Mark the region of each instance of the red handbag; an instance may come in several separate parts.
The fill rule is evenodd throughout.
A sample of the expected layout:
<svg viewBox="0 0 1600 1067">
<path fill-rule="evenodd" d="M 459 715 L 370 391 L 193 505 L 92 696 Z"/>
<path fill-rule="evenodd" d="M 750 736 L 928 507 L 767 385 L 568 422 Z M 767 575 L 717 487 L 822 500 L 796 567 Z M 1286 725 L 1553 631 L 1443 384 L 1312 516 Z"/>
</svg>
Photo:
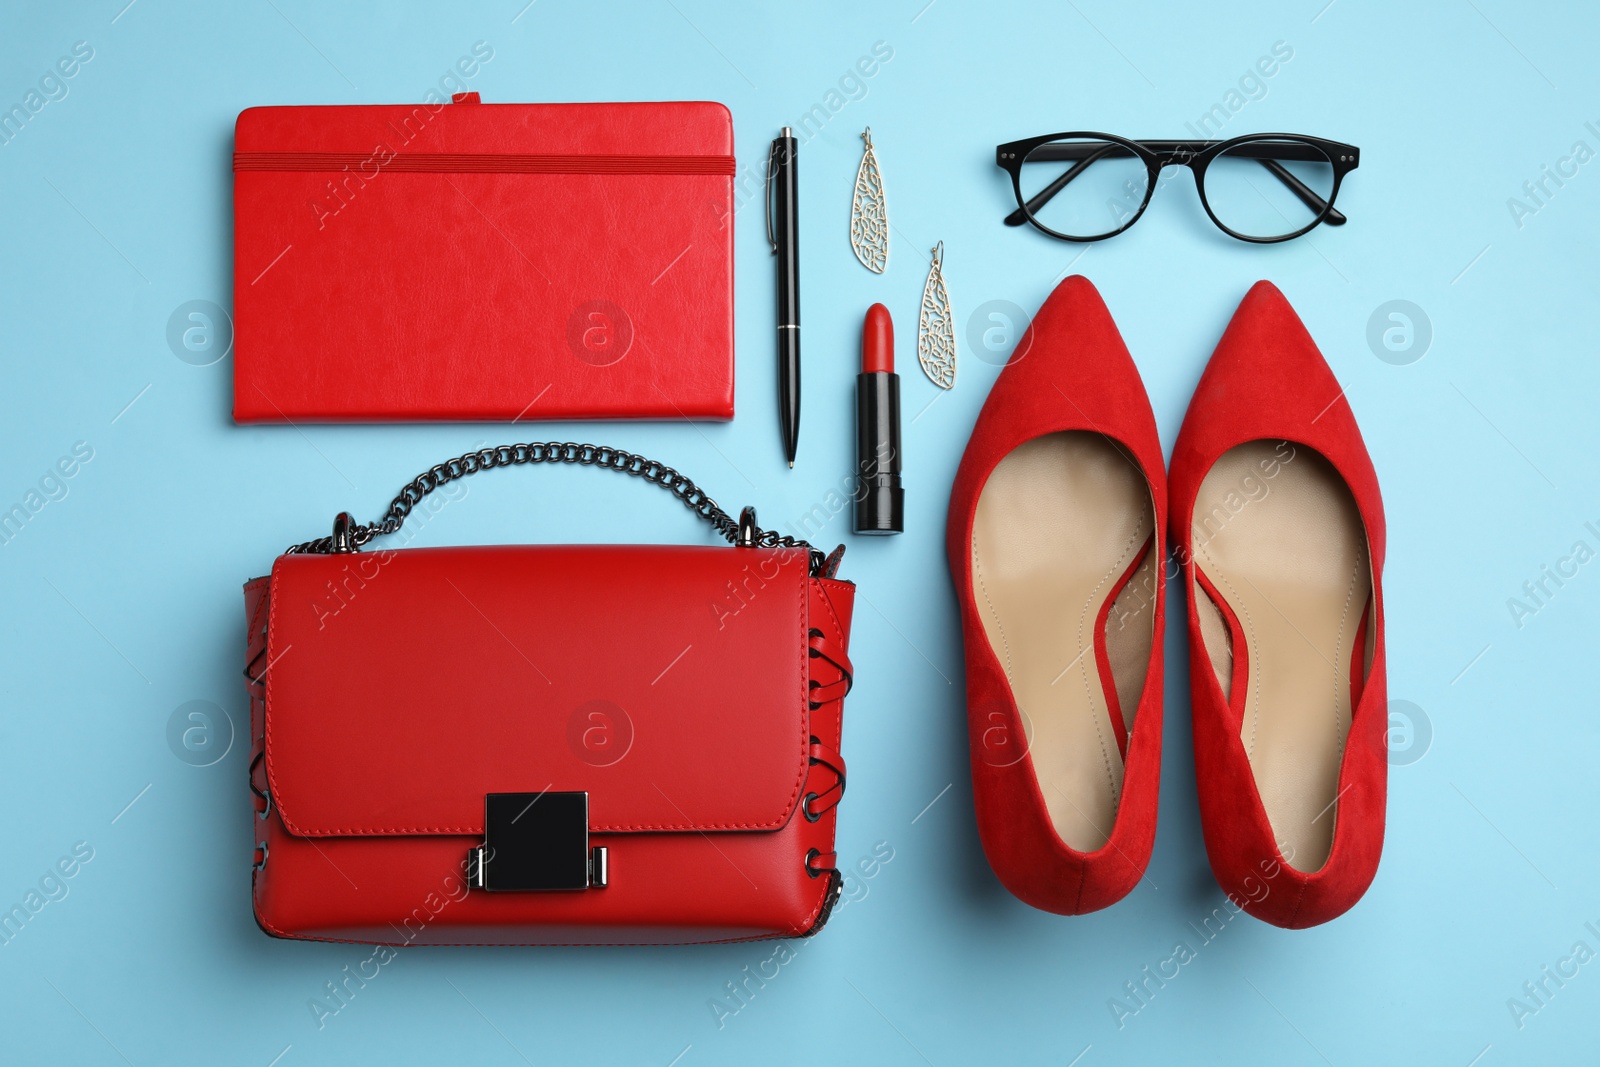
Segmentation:
<svg viewBox="0 0 1600 1067">
<path fill-rule="evenodd" d="M 834 577 L 843 547 L 827 558 L 803 541 L 759 529 L 749 507 L 737 522 L 676 470 L 617 449 L 550 442 L 485 449 L 434 467 L 400 491 L 381 521 L 365 527 L 340 514 L 331 536 L 292 547 L 245 587 L 256 831 L 252 902 L 258 923 L 271 936 L 391 944 L 666 944 L 806 936 L 821 928 L 840 892 L 833 837 L 846 774 L 840 748 L 842 704 L 853 674 L 847 651 L 855 585 Z M 485 468 L 532 463 L 574 463 L 628 473 L 667 488 L 736 546 L 496 546 L 362 550 L 372 539 L 396 532 L 418 501 L 442 486 Z"/>
</svg>

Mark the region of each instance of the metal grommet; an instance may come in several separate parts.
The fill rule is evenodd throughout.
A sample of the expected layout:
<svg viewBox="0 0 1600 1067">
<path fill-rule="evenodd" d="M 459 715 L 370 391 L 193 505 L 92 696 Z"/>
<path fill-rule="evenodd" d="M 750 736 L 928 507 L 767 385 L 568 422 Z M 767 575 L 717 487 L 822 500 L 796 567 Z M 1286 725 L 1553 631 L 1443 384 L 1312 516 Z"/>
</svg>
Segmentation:
<svg viewBox="0 0 1600 1067">
<path fill-rule="evenodd" d="M 811 805 L 814 800 L 819 799 L 818 793 L 807 793 L 802 801 L 802 810 L 804 815 L 808 822 L 816 823 L 822 816 L 823 812 L 813 813 Z"/>
<path fill-rule="evenodd" d="M 271 813 L 272 809 L 272 798 L 270 792 L 262 792 L 261 795 L 265 803 L 263 809 L 257 812 L 258 819 L 265 821 Z"/>
<path fill-rule="evenodd" d="M 820 849 L 812 848 L 808 850 L 805 859 L 805 868 L 809 877 L 814 879 L 823 873 L 823 871 L 812 867 L 812 861 L 821 855 Z"/>
<path fill-rule="evenodd" d="M 267 862 L 269 850 L 267 842 L 261 841 L 256 844 L 255 848 L 259 852 L 260 856 L 259 860 L 254 861 L 252 865 L 252 872 L 258 872 L 263 870 Z"/>
</svg>

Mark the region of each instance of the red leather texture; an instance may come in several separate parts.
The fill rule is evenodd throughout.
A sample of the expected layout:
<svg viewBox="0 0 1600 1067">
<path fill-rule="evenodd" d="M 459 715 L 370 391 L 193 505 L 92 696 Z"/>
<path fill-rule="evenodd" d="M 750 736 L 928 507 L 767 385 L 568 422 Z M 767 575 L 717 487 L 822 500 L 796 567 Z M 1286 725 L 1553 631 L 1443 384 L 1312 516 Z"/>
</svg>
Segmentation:
<svg viewBox="0 0 1600 1067">
<path fill-rule="evenodd" d="M 405 944 L 685 943 L 804 935 L 818 928 L 836 892 L 837 874 L 816 866 L 832 851 L 844 762 L 838 755 L 853 585 L 809 576 L 806 553 L 780 549 L 610 546 L 410 549 L 279 557 L 270 576 L 246 585 L 258 846 L 253 903 L 262 929 L 279 936 Z M 483 843 L 485 793 L 587 791 L 590 843 L 610 850 L 606 887 L 552 892 L 491 892 L 466 887 L 467 851 Z M 814 641 L 845 662 L 817 654 Z"/>
<path fill-rule="evenodd" d="M 470 103 L 252 108 L 239 114 L 235 143 L 234 418 L 239 422 L 496 420 L 599 418 L 733 418 L 733 145 L 728 109 L 711 102 L 522 105 Z"/>
</svg>

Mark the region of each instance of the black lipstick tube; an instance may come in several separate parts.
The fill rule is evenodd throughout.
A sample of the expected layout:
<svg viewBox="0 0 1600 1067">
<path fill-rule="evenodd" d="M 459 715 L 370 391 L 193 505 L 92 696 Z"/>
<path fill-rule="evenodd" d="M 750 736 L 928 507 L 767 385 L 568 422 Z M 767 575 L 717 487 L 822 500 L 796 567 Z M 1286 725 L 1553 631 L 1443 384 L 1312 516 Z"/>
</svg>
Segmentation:
<svg viewBox="0 0 1600 1067">
<path fill-rule="evenodd" d="M 857 475 L 860 482 L 855 497 L 854 529 L 857 534 L 882 535 L 902 533 L 904 528 L 904 494 L 900 478 L 902 468 L 899 376 L 890 370 L 857 374 Z"/>
</svg>

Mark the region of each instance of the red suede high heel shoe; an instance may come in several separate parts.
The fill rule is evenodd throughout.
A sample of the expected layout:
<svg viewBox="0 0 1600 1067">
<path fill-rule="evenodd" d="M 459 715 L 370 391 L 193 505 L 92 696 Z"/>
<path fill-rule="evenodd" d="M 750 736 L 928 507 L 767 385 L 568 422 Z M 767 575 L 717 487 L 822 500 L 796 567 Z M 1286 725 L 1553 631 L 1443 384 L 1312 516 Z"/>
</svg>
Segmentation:
<svg viewBox="0 0 1600 1067">
<path fill-rule="evenodd" d="M 974 798 L 983 848 L 998 878 L 1018 898 L 1039 909 L 1071 915 L 1103 908 L 1126 895 L 1143 874 L 1152 850 L 1160 768 L 1166 486 L 1159 438 L 1143 383 L 1099 294 L 1085 277 L 1062 281 L 1042 307 L 986 399 L 955 478 L 949 512 L 946 544 L 963 624 Z"/>
<path fill-rule="evenodd" d="M 1342 914 L 1362 896 L 1375 876 L 1384 833 L 1387 717 L 1381 576 L 1385 534 L 1382 503 L 1374 470 L 1344 393 L 1293 309 L 1274 286 L 1262 280 L 1244 297 L 1199 382 L 1174 450 L 1169 482 L 1173 521 L 1187 595 L 1196 773 L 1206 850 L 1218 882 L 1240 907 L 1260 919 L 1289 929 L 1313 926 Z"/>
</svg>

